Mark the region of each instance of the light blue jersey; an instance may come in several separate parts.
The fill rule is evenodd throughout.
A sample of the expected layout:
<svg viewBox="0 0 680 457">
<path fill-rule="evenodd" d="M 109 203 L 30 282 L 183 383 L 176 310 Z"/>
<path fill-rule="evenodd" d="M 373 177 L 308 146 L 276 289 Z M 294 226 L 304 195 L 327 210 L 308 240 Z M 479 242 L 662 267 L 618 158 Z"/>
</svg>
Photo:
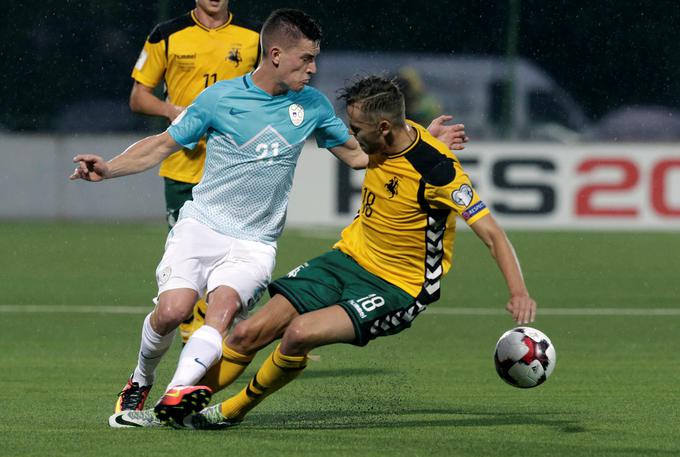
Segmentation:
<svg viewBox="0 0 680 457">
<path fill-rule="evenodd" d="M 250 74 L 238 78 L 219 82 L 204 90 L 179 118 L 168 128 L 168 132 L 178 144 L 192 149 L 202 136 L 207 135 L 207 153 L 203 179 L 193 188 L 193 201 L 187 201 L 181 209 L 180 218 L 193 218 L 218 232 L 240 239 L 259 241 L 274 245 L 284 226 L 289 193 L 292 186 L 294 172 L 299 155 L 307 138 L 314 134 L 320 148 L 330 148 L 343 144 L 349 139 L 349 133 L 343 122 L 337 117 L 329 100 L 316 89 L 307 86 L 300 92 L 289 91 L 283 95 L 273 96 L 254 85 Z"/>
</svg>

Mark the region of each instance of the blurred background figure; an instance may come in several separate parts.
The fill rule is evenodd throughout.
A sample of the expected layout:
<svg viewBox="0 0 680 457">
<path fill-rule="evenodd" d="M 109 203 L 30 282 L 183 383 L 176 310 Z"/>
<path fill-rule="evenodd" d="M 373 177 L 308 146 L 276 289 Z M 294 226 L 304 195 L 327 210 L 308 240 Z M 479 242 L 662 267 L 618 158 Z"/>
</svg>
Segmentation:
<svg viewBox="0 0 680 457">
<path fill-rule="evenodd" d="M 396 78 L 396 83 L 404 95 L 406 107 L 406 117 L 420 124 L 426 125 L 432 119 L 442 114 L 442 107 L 440 102 L 432 95 L 428 93 L 424 84 L 421 76 L 417 69 L 409 66 L 401 68 Z"/>
</svg>

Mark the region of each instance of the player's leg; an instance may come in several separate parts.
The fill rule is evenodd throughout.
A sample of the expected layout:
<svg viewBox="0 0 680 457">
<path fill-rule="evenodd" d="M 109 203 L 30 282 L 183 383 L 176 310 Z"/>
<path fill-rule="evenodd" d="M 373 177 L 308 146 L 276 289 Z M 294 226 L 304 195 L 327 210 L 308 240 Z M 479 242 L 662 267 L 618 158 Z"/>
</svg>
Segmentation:
<svg viewBox="0 0 680 457">
<path fill-rule="evenodd" d="M 363 269 L 349 257 L 335 250 L 309 262 L 303 268 L 275 281 L 269 289 L 283 294 L 302 315 L 293 320 L 284 333 L 281 344 L 265 362 L 246 388 L 220 405 L 216 405 L 188 418 L 187 424 L 196 428 L 221 428 L 239 423 L 248 411 L 261 402 L 264 398 L 282 387 L 299 375 L 306 365 L 306 355 L 315 347 L 341 342 L 362 346 L 378 336 L 395 334 L 410 326 L 412 320 L 425 306 L 404 291 Z M 342 295 L 334 300 L 337 305 L 328 306 L 332 291 L 340 290 Z"/>
<path fill-rule="evenodd" d="M 284 334 L 287 328 L 299 319 L 299 315 L 328 307 L 341 298 L 342 281 L 341 274 L 335 274 L 338 265 L 337 260 L 343 260 L 334 251 L 318 257 L 292 270 L 287 276 L 272 283 L 269 288 L 273 298 L 247 321 L 238 324 L 227 340 L 229 347 L 245 354 L 253 353 L 273 340 Z M 228 402 L 222 405 L 216 405 L 188 418 L 185 422 L 188 426 L 195 428 L 218 428 L 241 421 L 240 405 L 246 403 L 250 394 L 257 401 L 248 410 L 264 398 L 259 390 L 262 385 L 279 388 L 297 376 L 306 365 L 306 354 L 291 355 L 283 354 L 277 349 L 259 370 L 257 375 L 241 393 Z M 239 412 L 230 411 L 227 418 L 220 413 L 223 405 L 227 410 L 234 409 Z M 335 337 L 335 333 L 328 331 L 329 337 Z"/>
<path fill-rule="evenodd" d="M 356 339 L 354 325 L 344 309 L 339 306 L 330 307 L 298 316 L 293 320 L 285 331 L 281 342 L 264 362 L 247 386 L 242 391 L 223 402 L 220 406 L 220 412 L 226 421 L 237 423 L 243 420 L 246 414 L 270 395 L 297 378 L 306 367 L 307 363 L 307 354 L 313 349 L 317 347 L 335 343 L 350 343 Z"/>
<path fill-rule="evenodd" d="M 241 307 L 241 300 L 237 291 L 227 286 L 220 286 L 208 294 L 209 307 L 207 312 L 205 325 L 195 331 L 181 352 L 177 368 L 173 377 L 168 385 L 168 389 L 178 386 L 194 385 L 199 380 L 205 376 L 206 371 L 218 361 L 222 354 L 223 337 Z"/>
<path fill-rule="evenodd" d="M 246 304 L 250 303 L 251 307 L 259 298 L 270 279 L 274 263 L 275 250 L 272 246 L 225 237 L 229 239 L 230 247 L 224 258 L 217 260 L 208 277 L 208 287 L 211 291 L 208 296 L 209 307 L 206 316 L 206 323 L 193 334 L 182 351 L 177 369 L 168 387 L 168 391 L 154 408 L 161 421 L 181 422 L 184 416 L 202 410 L 203 394 L 212 392 L 204 386 L 202 391 L 187 390 L 182 386 L 194 386 L 221 357 L 223 352 L 222 341 L 224 335 L 237 316 L 245 317 L 249 308 Z M 196 404 L 183 401 L 182 396 L 189 395 L 201 395 Z M 231 357 L 241 358 L 238 352 Z"/>
<path fill-rule="evenodd" d="M 249 311 L 260 298 L 270 280 L 275 261 L 275 248 L 263 243 L 241 240 L 230 237 L 223 236 L 229 248 L 225 256 L 215 261 L 215 265 L 209 273 L 207 285 L 210 292 L 208 299 L 209 307 L 206 316 L 206 324 L 193 335 L 182 352 L 178 368 L 168 387 L 180 385 L 193 385 L 205 376 L 207 370 L 219 359 L 222 352 L 222 337 L 231 326 L 236 318 L 245 319 Z M 235 348 L 235 358 L 243 360 L 242 356 L 251 355 L 239 353 Z"/>
<path fill-rule="evenodd" d="M 164 180 L 164 189 L 166 205 L 166 218 L 168 225 L 168 231 L 173 228 L 179 217 L 179 211 L 186 201 L 192 200 L 192 190 L 195 184 L 178 181 L 165 177 Z M 186 343 L 193 332 L 203 324 L 207 308 L 207 303 L 203 298 L 199 298 L 191 314 L 180 324 L 179 329 L 183 343 Z"/>
<path fill-rule="evenodd" d="M 205 260 L 223 256 L 229 247 L 221 245 L 219 236 L 206 227 L 193 220 L 182 220 L 169 232 L 164 254 L 156 271 L 158 290 L 157 306 L 144 322 L 141 342 L 137 365 L 128 383 L 119 396 L 114 412 L 130 409 L 141 410 L 149 390 L 154 381 L 156 367 L 170 346 L 177 327 L 191 312 L 197 296 L 205 291 L 210 266 Z"/>
<path fill-rule="evenodd" d="M 200 383 L 208 386 L 215 392 L 221 390 L 230 385 L 241 375 L 258 351 L 276 339 L 280 338 L 288 325 L 299 313 L 283 295 L 275 295 L 251 317 L 238 323 L 232 330 L 223 344 L 222 359 L 210 369 Z"/>
<path fill-rule="evenodd" d="M 162 292 L 159 296 L 157 306 L 144 320 L 137 364 L 126 385 L 119 395 L 114 409 L 115 413 L 126 410 L 141 410 L 155 379 L 155 371 L 163 356 L 167 351 L 173 340 L 177 326 L 191 311 L 197 295 L 195 290 L 184 288 L 179 288 Z"/>
<path fill-rule="evenodd" d="M 226 286 L 220 286 L 208 294 L 209 307 L 206 316 L 206 323 L 193 333 L 182 350 L 176 370 L 164 394 L 153 409 L 159 421 L 167 425 L 181 424 L 185 416 L 200 411 L 208 404 L 212 391 L 204 385 L 195 386 L 196 382 L 205 376 L 208 369 L 217 362 L 222 354 L 222 347 L 223 335 L 232 322 L 241 305 L 240 297 L 234 289 Z"/>
</svg>

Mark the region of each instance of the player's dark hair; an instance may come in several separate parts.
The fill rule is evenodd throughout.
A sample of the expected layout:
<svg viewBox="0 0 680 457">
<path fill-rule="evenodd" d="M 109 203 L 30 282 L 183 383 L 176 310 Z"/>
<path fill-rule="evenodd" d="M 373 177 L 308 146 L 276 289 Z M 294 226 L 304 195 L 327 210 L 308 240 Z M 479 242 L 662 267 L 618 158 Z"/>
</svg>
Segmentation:
<svg viewBox="0 0 680 457">
<path fill-rule="evenodd" d="M 265 22 L 261 30 L 262 44 L 265 54 L 269 50 L 276 38 L 283 38 L 289 42 L 295 42 L 302 38 L 306 38 L 314 42 L 320 41 L 322 37 L 322 33 L 320 25 L 310 16 L 301 10 L 284 8 L 272 12 Z"/>
<path fill-rule="evenodd" d="M 375 117 L 383 117 L 393 122 L 398 122 L 403 120 L 405 115 L 405 106 L 404 97 L 394 80 L 383 76 L 373 75 L 369 75 L 352 81 L 339 91 L 338 99 L 344 100 L 347 106 L 355 104 L 360 104 L 361 111 L 367 115 Z"/>
</svg>

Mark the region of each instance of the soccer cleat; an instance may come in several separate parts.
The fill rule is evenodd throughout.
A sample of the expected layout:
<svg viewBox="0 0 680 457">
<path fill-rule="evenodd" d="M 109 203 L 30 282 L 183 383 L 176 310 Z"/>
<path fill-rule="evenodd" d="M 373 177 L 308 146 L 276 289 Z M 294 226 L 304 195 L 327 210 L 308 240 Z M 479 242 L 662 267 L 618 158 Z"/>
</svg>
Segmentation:
<svg viewBox="0 0 680 457">
<path fill-rule="evenodd" d="M 143 410 L 144 404 L 147 398 L 152 385 L 144 386 L 140 386 L 139 383 L 132 381 L 132 376 L 130 376 L 126 385 L 119 394 L 114 409 L 114 413 L 119 413 L 123 411 L 139 411 Z"/>
<path fill-rule="evenodd" d="M 210 401 L 212 394 L 212 390 L 206 386 L 177 386 L 170 389 L 163 395 L 154 408 L 155 414 L 162 424 L 177 427 L 183 427 L 183 422 L 184 418 L 200 411 L 207 406 Z"/>
<path fill-rule="evenodd" d="M 124 411 L 114 414 L 109 417 L 109 424 L 111 428 L 123 428 L 146 427 L 159 427 L 163 425 L 156 417 L 153 410 L 147 409 L 148 410 L 134 411 Z"/>
<path fill-rule="evenodd" d="M 183 424 L 186 428 L 201 430 L 217 430 L 236 426 L 240 424 L 241 420 L 226 419 L 221 413 L 219 404 L 204 409 L 196 414 L 189 415 L 184 419 Z"/>
</svg>

